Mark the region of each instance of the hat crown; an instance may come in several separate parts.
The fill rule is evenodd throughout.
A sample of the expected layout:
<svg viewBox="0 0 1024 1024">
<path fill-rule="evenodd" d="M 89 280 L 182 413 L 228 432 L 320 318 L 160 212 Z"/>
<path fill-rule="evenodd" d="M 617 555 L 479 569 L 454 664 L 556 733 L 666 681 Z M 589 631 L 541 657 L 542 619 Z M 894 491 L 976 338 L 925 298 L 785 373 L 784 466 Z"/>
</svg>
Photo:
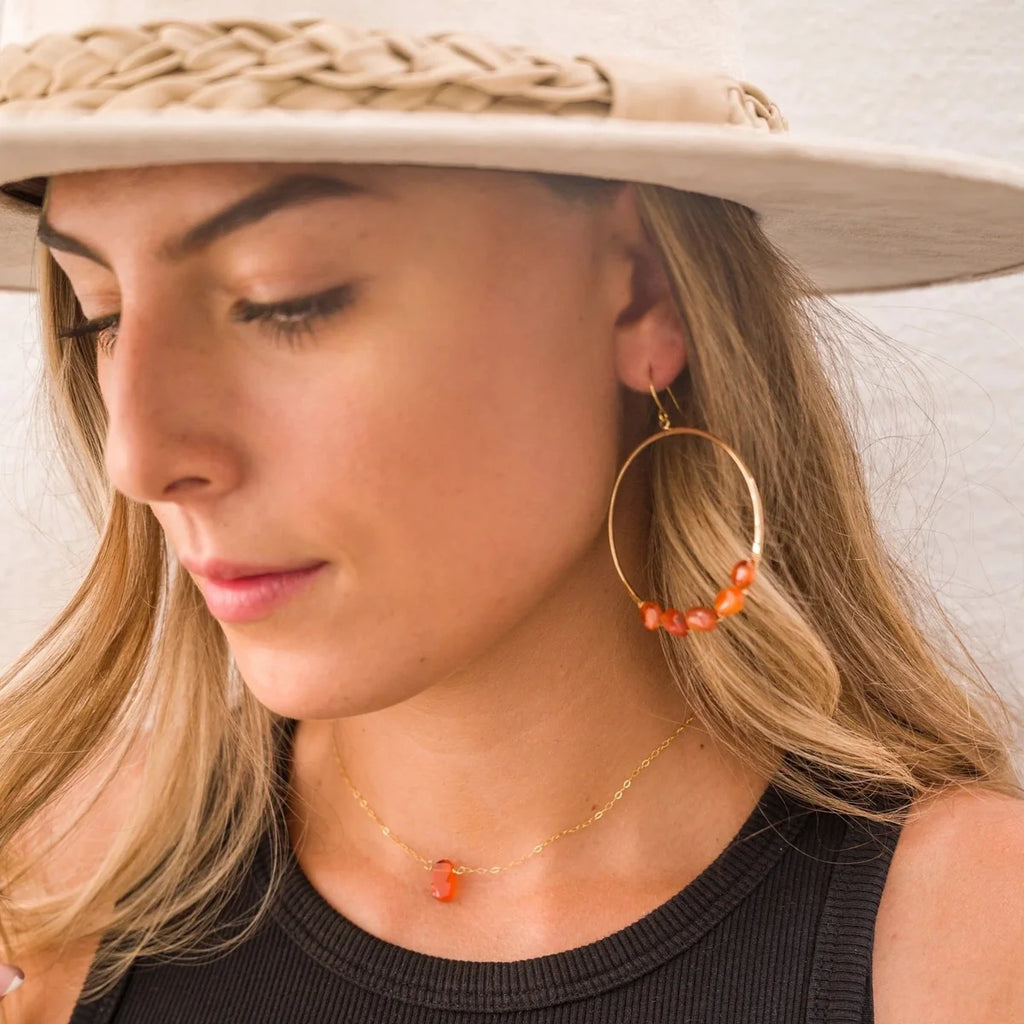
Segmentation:
<svg viewBox="0 0 1024 1024">
<path fill-rule="evenodd" d="M 739 19 L 734 0 L 585 0 L 568 0 L 557 4 L 547 0 L 520 0 L 516 3 L 482 3 L 478 0 L 375 0 L 370 4 L 355 4 L 348 0 L 322 0 L 297 4 L 282 0 L 109 0 L 1 0 L 0 45 L 24 44 L 49 33 L 69 34 L 97 24 L 140 24 L 153 21 L 212 21 L 226 18 L 249 21 L 282 21 L 303 17 L 334 19 L 360 29 L 386 29 L 416 34 L 457 31 L 483 36 L 497 43 L 529 46 L 564 56 L 595 52 L 646 61 L 715 70 L 742 77 Z"/>
</svg>

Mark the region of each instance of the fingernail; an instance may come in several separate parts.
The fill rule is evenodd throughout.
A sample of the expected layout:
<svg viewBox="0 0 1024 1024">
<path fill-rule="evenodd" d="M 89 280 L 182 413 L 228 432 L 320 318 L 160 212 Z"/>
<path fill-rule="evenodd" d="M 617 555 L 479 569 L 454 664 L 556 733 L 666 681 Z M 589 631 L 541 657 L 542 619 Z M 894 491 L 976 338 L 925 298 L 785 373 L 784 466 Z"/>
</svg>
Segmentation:
<svg viewBox="0 0 1024 1024">
<path fill-rule="evenodd" d="M 0 964 L 0 999 L 10 994 L 20 987 L 24 980 L 24 974 L 21 969 L 13 965 Z"/>
</svg>

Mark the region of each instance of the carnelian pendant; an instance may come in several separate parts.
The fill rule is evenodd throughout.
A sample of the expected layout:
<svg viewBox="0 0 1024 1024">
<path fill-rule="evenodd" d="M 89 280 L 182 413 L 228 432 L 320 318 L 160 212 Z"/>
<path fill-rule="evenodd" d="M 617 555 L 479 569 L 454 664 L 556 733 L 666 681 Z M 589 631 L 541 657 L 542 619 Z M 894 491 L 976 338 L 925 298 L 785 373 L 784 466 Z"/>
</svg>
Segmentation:
<svg viewBox="0 0 1024 1024">
<path fill-rule="evenodd" d="M 454 865 L 450 860 L 440 859 L 433 866 L 431 876 L 431 896 L 440 901 L 449 901 L 454 898 L 456 882 L 454 871 Z"/>
</svg>

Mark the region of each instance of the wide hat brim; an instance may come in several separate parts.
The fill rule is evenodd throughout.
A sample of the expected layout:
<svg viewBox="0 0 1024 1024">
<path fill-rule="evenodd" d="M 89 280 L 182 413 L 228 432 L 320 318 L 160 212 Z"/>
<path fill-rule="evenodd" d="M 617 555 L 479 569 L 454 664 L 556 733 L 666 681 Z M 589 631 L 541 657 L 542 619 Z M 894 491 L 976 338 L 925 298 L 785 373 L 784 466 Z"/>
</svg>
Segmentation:
<svg viewBox="0 0 1024 1024">
<path fill-rule="evenodd" d="M 0 183 L 78 171 L 202 162 L 383 163 L 542 171 L 653 183 L 733 200 L 755 210 L 769 239 L 807 273 L 817 287 L 832 294 L 885 290 L 983 278 L 1024 270 L 1024 169 L 1004 163 L 947 152 L 829 137 L 751 131 L 741 126 L 510 113 L 494 114 L 382 110 L 172 109 L 153 111 L 52 111 L 41 117 L 0 119 Z M 35 290 L 37 208 L 0 193 L 0 289 Z"/>
</svg>

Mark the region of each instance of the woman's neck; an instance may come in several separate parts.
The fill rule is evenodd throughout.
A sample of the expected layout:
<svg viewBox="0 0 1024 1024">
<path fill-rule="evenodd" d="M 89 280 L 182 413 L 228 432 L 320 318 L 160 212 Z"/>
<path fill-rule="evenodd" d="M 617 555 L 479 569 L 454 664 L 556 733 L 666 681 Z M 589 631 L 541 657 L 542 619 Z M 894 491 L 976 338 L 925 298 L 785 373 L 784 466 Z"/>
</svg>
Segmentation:
<svg viewBox="0 0 1024 1024">
<path fill-rule="evenodd" d="M 357 863 L 414 891 L 429 890 L 429 876 L 415 859 L 384 835 L 353 796 L 338 769 L 332 747 L 332 730 L 349 776 L 390 830 L 428 860 L 444 858 L 471 866 L 505 865 L 553 835 L 585 820 L 611 798 L 634 769 L 691 714 L 671 678 L 655 634 L 647 633 L 604 564 L 596 558 L 591 580 L 574 579 L 488 652 L 397 706 L 333 721 L 303 721 L 296 730 L 292 772 L 292 839 L 306 872 L 345 871 Z M 753 808 L 766 783 L 713 743 L 696 718 L 618 800 L 613 810 L 589 827 L 555 842 L 523 864 L 497 876 L 463 876 L 458 899 L 519 898 L 579 881 L 642 874 L 652 878 L 681 864 L 710 863 Z M 712 634 L 681 642 L 715 642 Z"/>
</svg>

